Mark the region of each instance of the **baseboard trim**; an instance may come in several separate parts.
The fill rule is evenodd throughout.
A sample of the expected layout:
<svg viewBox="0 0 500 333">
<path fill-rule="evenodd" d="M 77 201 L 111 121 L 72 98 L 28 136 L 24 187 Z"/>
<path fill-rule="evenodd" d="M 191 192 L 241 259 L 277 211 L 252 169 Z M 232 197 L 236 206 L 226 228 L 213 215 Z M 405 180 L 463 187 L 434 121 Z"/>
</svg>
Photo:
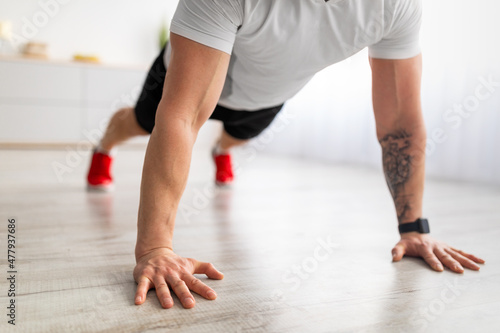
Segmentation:
<svg viewBox="0 0 500 333">
<path fill-rule="evenodd" d="M 65 150 L 68 148 L 75 149 L 82 148 L 82 143 L 76 142 L 0 142 L 0 150 Z M 127 143 L 120 146 L 120 150 L 142 150 L 146 149 L 147 143 L 135 142 L 133 143 Z"/>
</svg>

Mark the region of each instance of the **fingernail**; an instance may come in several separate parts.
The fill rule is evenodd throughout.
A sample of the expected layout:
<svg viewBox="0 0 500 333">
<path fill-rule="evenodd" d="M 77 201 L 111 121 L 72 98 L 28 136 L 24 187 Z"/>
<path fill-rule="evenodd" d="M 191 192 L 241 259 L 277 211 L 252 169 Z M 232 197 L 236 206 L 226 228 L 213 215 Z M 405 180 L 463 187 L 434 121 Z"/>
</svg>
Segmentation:
<svg viewBox="0 0 500 333">
<path fill-rule="evenodd" d="M 463 271 L 463 268 L 458 265 L 454 265 L 454 269 L 459 271 Z"/>
<path fill-rule="evenodd" d="M 443 270 L 443 266 L 439 264 L 437 264 L 433 267 L 437 270 Z"/>
<path fill-rule="evenodd" d="M 163 304 L 166 306 L 168 306 L 172 304 L 172 299 L 168 298 L 164 298 L 163 300 Z"/>
<path fill-rule="evenodd" d="M 141 296 L 137 296 L 135 300 L 136 303 L 140 303 L 142 301 L 142 297 Z"/>
<path fill-rule="evenodd" d="M 195 304 L 194 303 L 193 299 L 189 298 L 185 298 L 184 300 L 184 304 L 188 306 L 193 305 L 191 304 Z"/>
<path fill-rule="evenodd" d="M 213 291 L 208 291 L 207 294 L 208 297 L 212 299 L 215 299 L 217 296 L 215 292 Z"/>
</svg>

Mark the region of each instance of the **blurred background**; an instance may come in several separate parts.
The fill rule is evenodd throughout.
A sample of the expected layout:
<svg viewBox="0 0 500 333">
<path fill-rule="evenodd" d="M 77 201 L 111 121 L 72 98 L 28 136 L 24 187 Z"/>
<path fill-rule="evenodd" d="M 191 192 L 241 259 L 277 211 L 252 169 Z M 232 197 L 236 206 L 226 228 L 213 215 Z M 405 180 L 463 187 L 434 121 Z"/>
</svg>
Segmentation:
<svg viewBox="0 0 500 333">
<path fill-rule="evenodd" d="M 0 0 L 0 149 L 66 148 L 68 144 L 84 146 L 88 149 L 98 140 L 111 114 L 120 107 L 134 104 L 148 68 L 158 53 L 177 4 L 175 0 L 147 0 L 143 1 L 121 0 L 34 0 L 12 1 Z M 500 21 L 497 17 L 500 7 L 498 0 L 484 0 L 473 2 L 462 0 L 424 1 L 424 20 L 421 37 L 424 57 L 423 103 L 428 132 L 428 175 L 438 178 L 500 184 L 500 47 L 498 40 Z M 289 102 L 277 123 L 253 143 L 263 152 L 304 157 L 327 162 L 363 165 L 380 169 L 380 149 L 376 140 L 372 111 L 368 57 L 366 49 L 350 59 L 326 69 L 315 77 L 305 89 Z M 212 144 L 219 125 L 212 123 L 203 128 L 196 149 L 206 149 Z M 132 144 L 144 146 L 147 139 L 137 139 Z"/>
</svg>

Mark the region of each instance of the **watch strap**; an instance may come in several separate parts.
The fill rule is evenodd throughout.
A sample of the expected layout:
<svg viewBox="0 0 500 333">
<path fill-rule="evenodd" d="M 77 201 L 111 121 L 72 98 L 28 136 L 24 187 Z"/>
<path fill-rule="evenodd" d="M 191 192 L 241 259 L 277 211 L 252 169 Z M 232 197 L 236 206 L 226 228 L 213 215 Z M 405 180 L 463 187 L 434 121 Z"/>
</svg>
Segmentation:
<svg viewBox="0 0 500 333">
<path fill-rule="evenodd" d="M 400 234 L 404 233 L 413 232 L 426 233 L 430 233 L 430 229 L 429 224 L 427 219 L 418 218 L 416 221 L 409 223 L 400 224 L 398 228 L 399 228 L 399 232 Z"/>
</svg>

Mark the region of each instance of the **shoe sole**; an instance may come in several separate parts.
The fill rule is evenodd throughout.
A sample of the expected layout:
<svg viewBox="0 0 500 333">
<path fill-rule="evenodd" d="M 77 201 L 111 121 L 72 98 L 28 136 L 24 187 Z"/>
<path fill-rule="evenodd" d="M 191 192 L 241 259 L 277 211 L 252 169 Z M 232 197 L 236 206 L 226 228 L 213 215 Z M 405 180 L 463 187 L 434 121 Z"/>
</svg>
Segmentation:
<svg viewBox="0 0 500 333">
<path fill-rule="evenodd" d="M 215 183 L 217 187 L 222 188 L 231 188 L 233 184 L 233 182 L 226 183 L 222 182 L 220 182 L 216 180 Z"/>
<path fill-rule="evenodd" d="M 103 193 L 110 192 L 114 191 L 114 185 L 93 185 L 87 184 L 87 191 L 90 192 L 99 192 Z"/>
</svg>

